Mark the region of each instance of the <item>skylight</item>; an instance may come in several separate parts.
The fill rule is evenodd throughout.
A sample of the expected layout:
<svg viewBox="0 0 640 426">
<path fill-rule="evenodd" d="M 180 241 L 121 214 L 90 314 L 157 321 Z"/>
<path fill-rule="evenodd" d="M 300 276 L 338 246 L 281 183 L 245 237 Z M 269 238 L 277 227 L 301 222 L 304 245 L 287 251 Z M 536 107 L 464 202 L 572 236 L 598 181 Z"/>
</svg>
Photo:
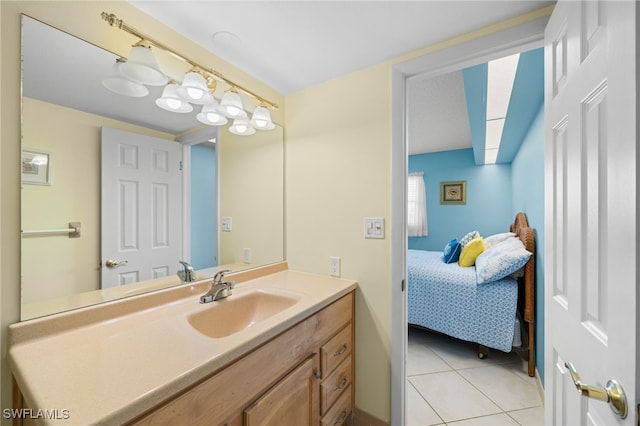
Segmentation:
<svg viewBox="0 0 640 426">
<path fill-rule="evenodd" d="M 493 164 L 496 162 L 502 136 L 503 129 L 514 82 L 520 54 L 516 54 L 510 56 L 491 61 L 488 64 L 487 98 L 486 119 L 485 152 L 485 164 Z"/>
</svg>

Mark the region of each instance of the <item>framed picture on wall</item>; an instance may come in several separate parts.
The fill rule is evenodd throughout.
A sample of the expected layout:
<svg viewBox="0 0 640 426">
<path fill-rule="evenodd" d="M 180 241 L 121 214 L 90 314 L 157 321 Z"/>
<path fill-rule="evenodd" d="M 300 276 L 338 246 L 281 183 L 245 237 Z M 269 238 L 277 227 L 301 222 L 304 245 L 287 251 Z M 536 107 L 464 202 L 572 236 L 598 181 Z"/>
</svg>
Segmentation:
<svg viewBox="0 0 640 426">
<path fill-rule="evenodd" d="M 466 181 L 457 181 L 453 182 L 440 182 L 440 204 L 466 204 Z"/>
<path fill-rule="evenodd" d="M 28 149 L 22 149 L 21 168 L 21 178 L 23 184 L 44 185 L 51 185 L 51 154 Z"/>
</svg>

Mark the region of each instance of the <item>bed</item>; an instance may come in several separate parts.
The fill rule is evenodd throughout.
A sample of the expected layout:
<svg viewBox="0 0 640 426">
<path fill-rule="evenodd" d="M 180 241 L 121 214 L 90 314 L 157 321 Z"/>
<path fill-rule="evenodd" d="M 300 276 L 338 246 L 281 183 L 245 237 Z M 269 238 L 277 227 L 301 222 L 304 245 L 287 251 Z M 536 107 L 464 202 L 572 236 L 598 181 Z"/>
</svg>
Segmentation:
<svg viewBox="0 0 640 426">
<path fill-rule="evenodd" d="M 457 262 L 444 263 L 442 251 L 409 250 L 407 255 L 408 273 L 408 323 L 481 345 L 478 354 L 483 359 L 488 353 L 488 348 L 509 352 L 514 350 L 528 361 L 528 374 L 533 377 L 535 373 L 534 342 L 534 296 L 535 290 L 534 273 L 534 231 L 529 227 L 524 213 L 518 213 L 509 228 L 510 235 L 503 234 L 490 237 L 496 241 L 500 238 L 512 237 L 504 248 L 508 254 L 515 243 L 519 246 L 512 251 L 525 250 L 531 254 L 521 261 L 516 272 L 503 277 L 498 273 L 487 274 L 487 262 L 492 262 L 491 255 L 497 256 L 497 247 L 490 253 L 488 248 L 483 258 L 479 257 L 476 266 L 460 267 Z M 515 328 L 517 335 L 516 316 L 522 322 L 521 345 L 513 348 Z M 522 243 L 521 247 L 516 238 Z"/>
</svg>

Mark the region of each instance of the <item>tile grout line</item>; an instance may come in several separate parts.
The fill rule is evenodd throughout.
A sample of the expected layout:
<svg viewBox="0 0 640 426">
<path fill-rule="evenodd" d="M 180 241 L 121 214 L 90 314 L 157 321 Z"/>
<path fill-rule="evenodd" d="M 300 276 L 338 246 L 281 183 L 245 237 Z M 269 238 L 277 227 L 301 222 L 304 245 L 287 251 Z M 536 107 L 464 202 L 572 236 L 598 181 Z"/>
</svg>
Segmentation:
<svg viewBox="0 0 640 426">
<path fill-rule="evenodd" d="M 422 399 L 431 409 L 436 415 L 440 421 L 444 424 L 445 423 L 441 416 L 438 413 L 424 396 L 414 384 L 407 378 L 407 380 L 408 384 L 412 386 L 414 390 L 418 393 Z"/>
</svg>

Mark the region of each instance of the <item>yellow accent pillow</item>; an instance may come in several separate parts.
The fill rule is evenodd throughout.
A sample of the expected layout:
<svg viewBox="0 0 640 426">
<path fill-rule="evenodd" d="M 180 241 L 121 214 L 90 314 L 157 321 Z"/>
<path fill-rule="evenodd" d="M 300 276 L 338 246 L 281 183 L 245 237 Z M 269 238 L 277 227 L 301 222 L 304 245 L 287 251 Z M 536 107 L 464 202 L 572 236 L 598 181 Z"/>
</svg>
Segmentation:
<svg viewBox="0 0 640 426">
<path fill-rule="evenodd" d="M 485 246 L 484 241 L 482 237 L 476 237 L 467 244 L 463 248 L 458 261 L 460 267 L 469 267 L 474 265 L 477 257 L 485 251 Z"/>
</svg>

